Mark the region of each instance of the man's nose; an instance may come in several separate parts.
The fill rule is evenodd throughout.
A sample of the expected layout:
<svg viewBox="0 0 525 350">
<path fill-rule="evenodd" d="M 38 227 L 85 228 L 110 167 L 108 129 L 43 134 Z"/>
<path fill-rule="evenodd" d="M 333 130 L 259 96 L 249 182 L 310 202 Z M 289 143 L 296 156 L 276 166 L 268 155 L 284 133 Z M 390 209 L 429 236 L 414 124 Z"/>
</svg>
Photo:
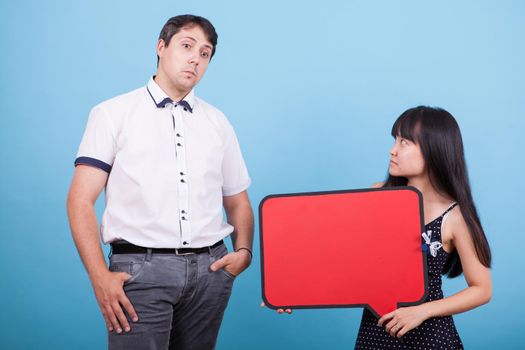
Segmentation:
<svg viewBox="0 0 525 350">
<path fill-rule="evenodd" d="M 192 52 L 188 60 L 188 63 L 198 65 L 198 61 L 199 53 L 197 52 Z"/>
</svg>

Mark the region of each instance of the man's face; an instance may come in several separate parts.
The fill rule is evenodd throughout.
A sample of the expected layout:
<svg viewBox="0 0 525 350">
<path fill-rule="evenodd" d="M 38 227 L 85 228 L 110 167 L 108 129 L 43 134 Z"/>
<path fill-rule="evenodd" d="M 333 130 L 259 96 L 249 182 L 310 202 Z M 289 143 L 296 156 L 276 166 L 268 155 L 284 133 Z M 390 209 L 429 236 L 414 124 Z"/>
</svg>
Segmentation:
<svg viewBox="0 0 525 350">
<path fill-rule="evenodd" d="M 157 53 L 159 57 L 158 75 L 162 75 L 169 84 L 174 88 L 182 92 L 186 92 L 190 90 L 200 81 L 207 69 L 211 57 L 212 49 L 212 44 L 208 40 L 202 29 L 197 24 L 191 27 L 183 28 L 173 36 L 168 46 L 166 46 L 163 40 L 159 40 L 157 48 Z"/>
</svg>

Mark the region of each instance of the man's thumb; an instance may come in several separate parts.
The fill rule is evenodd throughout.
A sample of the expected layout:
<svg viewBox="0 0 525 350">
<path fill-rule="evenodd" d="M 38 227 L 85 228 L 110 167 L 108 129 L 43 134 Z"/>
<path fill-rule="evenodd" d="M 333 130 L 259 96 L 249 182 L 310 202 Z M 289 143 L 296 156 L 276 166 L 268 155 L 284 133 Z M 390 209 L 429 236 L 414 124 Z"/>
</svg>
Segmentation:
<svg viewBox="0 0 525 350">
<path fill-rule="evenodd" d="M 212 271 L 216 271 L 226 266 L 226 261 L 225 257 L 222 258 L 216 261 L 212 264 L 211 264 L 210 268 Z"/>
</svg>

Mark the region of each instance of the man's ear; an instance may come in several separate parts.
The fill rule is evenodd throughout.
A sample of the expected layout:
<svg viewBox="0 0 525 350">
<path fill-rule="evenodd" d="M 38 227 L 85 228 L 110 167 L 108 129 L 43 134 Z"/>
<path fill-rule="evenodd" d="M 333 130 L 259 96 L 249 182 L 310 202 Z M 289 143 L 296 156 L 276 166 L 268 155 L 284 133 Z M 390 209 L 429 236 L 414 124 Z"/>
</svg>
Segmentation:
<svg viewBox="0 0 525 350">
<path fill-rule="evenodd" d="M 164 41 L 163 39 L 159 39 L 157 45 L 157 54 L 160 58 L 162 52 L 166 46 Z"/>
</svg>

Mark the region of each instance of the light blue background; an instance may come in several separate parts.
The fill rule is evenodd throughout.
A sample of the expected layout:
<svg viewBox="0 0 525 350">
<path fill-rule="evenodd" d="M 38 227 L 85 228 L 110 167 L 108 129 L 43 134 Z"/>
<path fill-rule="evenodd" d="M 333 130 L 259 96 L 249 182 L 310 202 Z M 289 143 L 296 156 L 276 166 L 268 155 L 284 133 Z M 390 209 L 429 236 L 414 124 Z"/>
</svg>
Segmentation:
<svg viewBox="0 0 525 350">
<path fill-rule="evenodd" d="M 195 13 L 210 18 L 219 33 L 218 51 L 196 93 L 225 112 L 235 127 L 254 183 L 249 192 L 255 210 L 263 196 L 274 193 L 362 188 L 384 178 L 387 168 L 391 124 L 404 109 L 421 104 L 442 106 L 456 116 L 462 129 L 475 200 L 494 254 L 492 303 L 454 318 L 467 349 L 518 349 L 524 345 L 523 206 L 525 79 L 525 3 L 521 1 L 264 1 L 163 1 L 141 2 L 119 1 L 3 1 L 0 6 L 1 30 L 0 86 L 1 226 L 2 242 L 0 332 L 0 349 L 100 349 L 106 346 L 105 327 L 87 277 L 71 239 L 65 211 L 65 200 L 73 170 L 73 163 L 90 108 L 101 101 L 144 85 L 155 70 L 155 44 L 162 25 L 172 14 Z M 251 268 L 238 279 L 218 342 L 218 349 L 353 349 L 361 314 L 361 309 L 301 310 L 287 317 L 259 307 L 261 288 L 256 240 L 256 258 Z M 448 295 L 466 286 L 462 278 L 445 281 L 445 291 Z M 311 257 L 323 262 L 322 254 L 312 253 Z"/>
</svg>

